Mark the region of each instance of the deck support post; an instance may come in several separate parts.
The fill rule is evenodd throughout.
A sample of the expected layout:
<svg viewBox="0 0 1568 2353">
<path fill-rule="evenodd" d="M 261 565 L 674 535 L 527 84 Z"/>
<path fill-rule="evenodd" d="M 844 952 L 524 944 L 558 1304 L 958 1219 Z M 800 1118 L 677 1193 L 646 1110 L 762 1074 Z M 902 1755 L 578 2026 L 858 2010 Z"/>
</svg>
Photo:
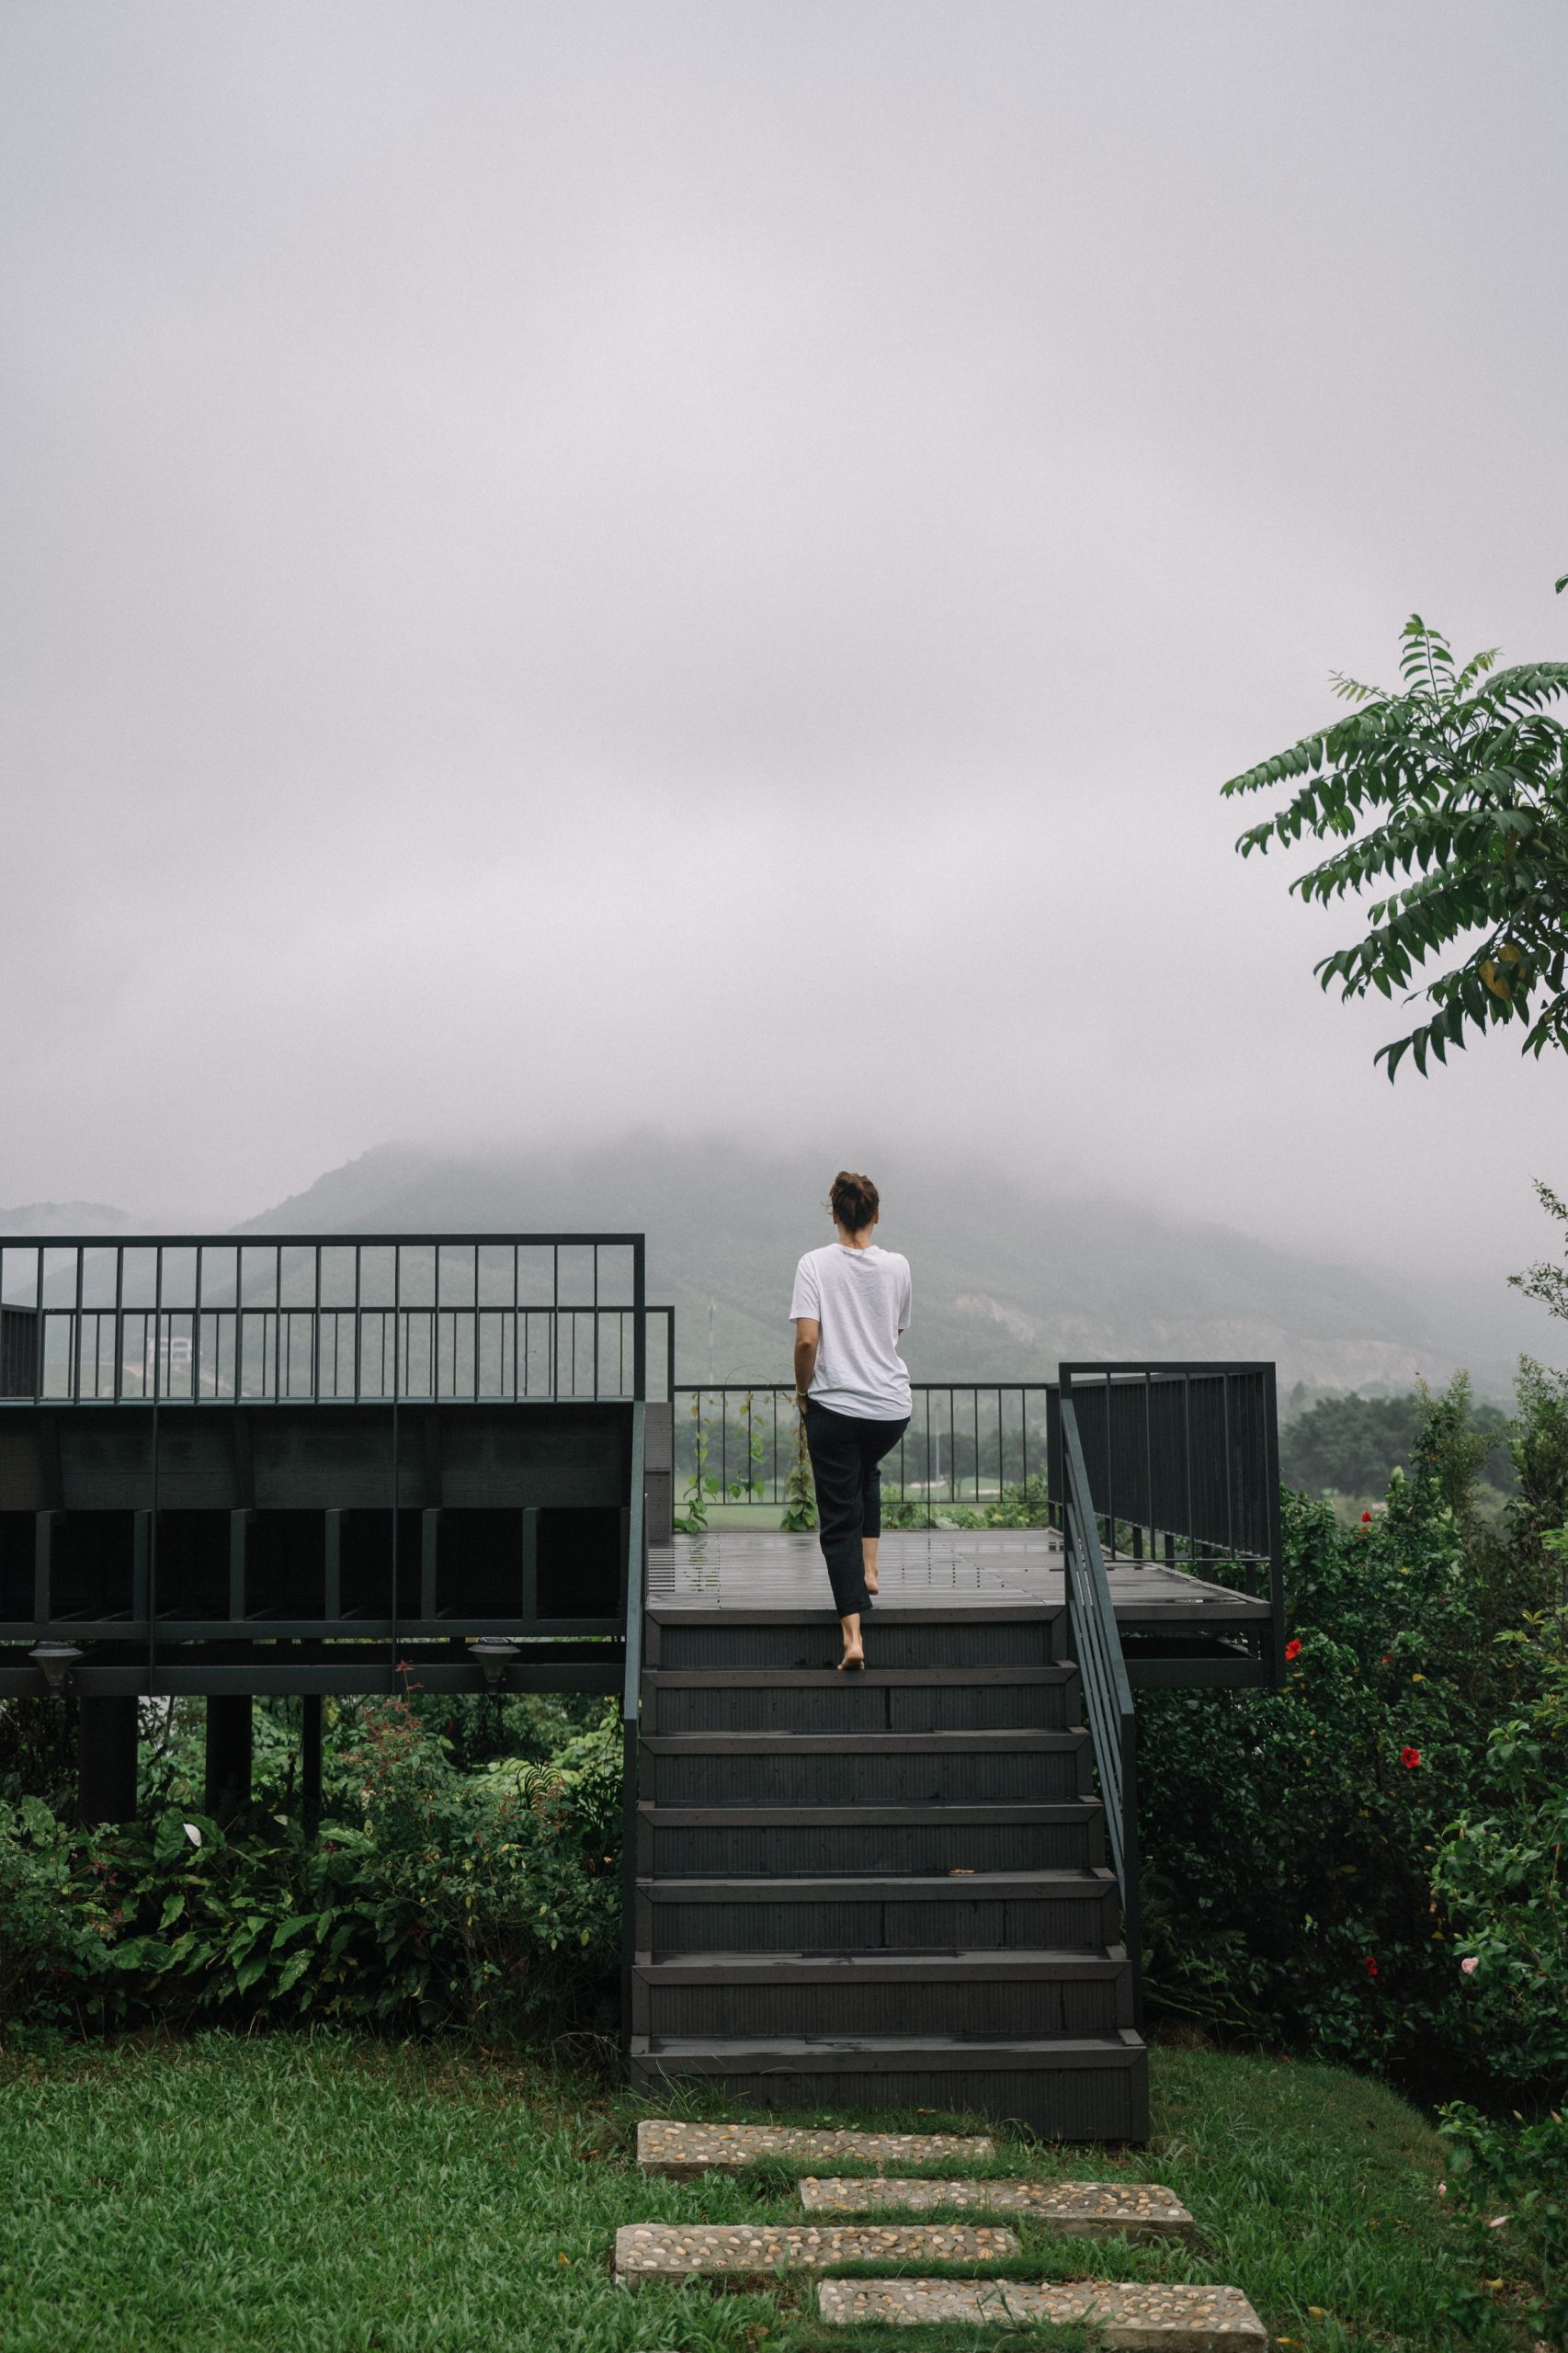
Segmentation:
<svg viewBox="0 0 1568 2353">
<path fill-rule="evenodd" d="M 207 1813 L 219 1823 L 229 1822 L 248 1804 L 251 1793 L 253 1750 L 253 1701 L 250 1694 L 214 1694 L 208 1698 L 205 1750 L 205 1802 Z"/>
<path fill-rule="evenodd" d="M 306 1836 L 313 1837 L 319 1826 L 322 1809 L 324 1701 L 320 1693 L 305 1693 L 302 1698 L 301 1789 L 301 1817 Z"/>
<path fill-rule="evenodd" d="M 134 1819 L 137 1803 L 138 1701 L 136 1697 L 85 1695 L 78 1701 L 79 1733 L 78 1817 L 83 1826 L 125 1823 Z"/>
</svg>

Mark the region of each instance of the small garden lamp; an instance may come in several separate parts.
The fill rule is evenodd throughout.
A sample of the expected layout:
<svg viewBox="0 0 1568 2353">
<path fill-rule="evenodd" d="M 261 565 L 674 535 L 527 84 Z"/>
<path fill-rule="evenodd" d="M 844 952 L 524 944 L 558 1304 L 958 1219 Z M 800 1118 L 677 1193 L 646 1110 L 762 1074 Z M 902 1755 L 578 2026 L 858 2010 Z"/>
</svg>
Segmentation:
<svg viewBox="0 0 1568 2353">
<path fill-rule="evenodd" d="M 65 1643 L 44 1642 L 37 1644 L 28 1654 L 30 1660 L 44 1675 L 51 1693 L 60 1690 L 71 1670 L 85 1655 L 79 1647 Z"/>
<path fill-rule="evenodd" d="M 481 1636 L 470 1644 L 470 1655 L 478 1663 L 484 1677 L 487 1690 L 498 1695 L 503 1672 L 519 1656 L 517 1643 L 500 1637 Z"/>
</svg>

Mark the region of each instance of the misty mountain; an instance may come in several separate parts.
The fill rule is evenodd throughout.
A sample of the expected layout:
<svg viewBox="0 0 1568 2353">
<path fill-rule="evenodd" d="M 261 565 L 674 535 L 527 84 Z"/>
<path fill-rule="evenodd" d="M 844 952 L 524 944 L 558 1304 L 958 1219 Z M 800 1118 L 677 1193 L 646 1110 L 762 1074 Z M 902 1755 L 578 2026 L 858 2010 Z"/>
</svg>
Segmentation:
<svg viewBox="0 0 1568 2353">
<path fill-rule="evenodd" d="M 905 1354 L 917 1378 L 1040 1378 L 1065 1358 L 1274 1358 L 1285 1386 L 1407 1388 L 1416 1377 L 1444 1378 L 1459 1357 L 1408 1298 L 1356 1270 L 1207 1224 L 1165 1221 L 1122 1201 L 1033 1193 L 977 1166 L 905 1155 L 874 1167 L 885 1199 L 881 1238 L 912 1259 L 915 1306 Z M 601 1145 L 449 1154 L 388 1144 L 336 1169 L 240 1230 L 259 1233 L 632 1229 L 648 1233 L 650 1299 L 676 1305 L 680 1378 L 788 1377 L 790 1282 L 797 1256 L 832 1234 L 824 1203 L 831 1170 L 815 1155 L 778 1154 L 734 1141 L 641 1134 Z"/>
<path fill-rule="evenodd" d="M 130 1223 L 126 1211 L 97 1203 L 72 1201 L 64 1202 L 39 1202 L 0 1209 L 0 1236 L 17 1238 L 62 1235 L 93 1236 L 110 1234 Z"/>
</svg>

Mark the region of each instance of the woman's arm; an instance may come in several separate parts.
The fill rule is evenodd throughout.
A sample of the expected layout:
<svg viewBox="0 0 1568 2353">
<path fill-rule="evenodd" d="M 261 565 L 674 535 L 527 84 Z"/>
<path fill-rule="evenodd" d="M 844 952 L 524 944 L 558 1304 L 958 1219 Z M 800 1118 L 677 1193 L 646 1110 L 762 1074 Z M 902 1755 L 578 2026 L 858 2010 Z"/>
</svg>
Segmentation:
<svg viewBox="0 0 1568 2353">
<path fill-rule="evenodd" d="M 821 1326 L 819 1322 L 812 1318 L 799 1317 L 796 1321 L 796 1336 L 794 1349 L 794 1373 L 797 1400 L 803 1403 L 813 1374 L 820 1343 Z"/>
</svg>

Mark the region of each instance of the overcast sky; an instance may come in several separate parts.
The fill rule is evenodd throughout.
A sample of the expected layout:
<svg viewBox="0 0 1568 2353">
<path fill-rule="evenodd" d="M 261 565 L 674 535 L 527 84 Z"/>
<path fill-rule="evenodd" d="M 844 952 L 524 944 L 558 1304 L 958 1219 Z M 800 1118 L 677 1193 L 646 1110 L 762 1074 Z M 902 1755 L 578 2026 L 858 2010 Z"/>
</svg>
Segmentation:
<svg viewBox="0 0 1568 2353">
<path fill-rule="evenodd" d="M 0 959 L 0 1202 L 87 1197 L 153 1216 L 244 1217 L 377 1142 L 618 1130 L 640 1119 L 816 1136 L 835 1158 L 933 1134 L 1051 1182 L 1085 1182 L 1390 1265 L 1490 1277 L 1547 1244 L 1528 1179 L 1568 1180 L 1567 1071 L 1493 1040 L 1436 1079 L 1389 1086 L 1370 1063 L 1392 1018 L 1323 997 L 1311 965 L 1355 926 L 1287 899 L 1288 861 L 1239 862 L 1220 781 L 1331 713 L 1330 670 L 1389 678 L 1409 610 L 1517 659 L 1568 651 L 1568 11 L 1559 0 L 1289 6 L 888 0 L 210 6 L 210 0 L 10 0 L 0 17 L 0 246 L 5 346 Z"/>
</svg>

